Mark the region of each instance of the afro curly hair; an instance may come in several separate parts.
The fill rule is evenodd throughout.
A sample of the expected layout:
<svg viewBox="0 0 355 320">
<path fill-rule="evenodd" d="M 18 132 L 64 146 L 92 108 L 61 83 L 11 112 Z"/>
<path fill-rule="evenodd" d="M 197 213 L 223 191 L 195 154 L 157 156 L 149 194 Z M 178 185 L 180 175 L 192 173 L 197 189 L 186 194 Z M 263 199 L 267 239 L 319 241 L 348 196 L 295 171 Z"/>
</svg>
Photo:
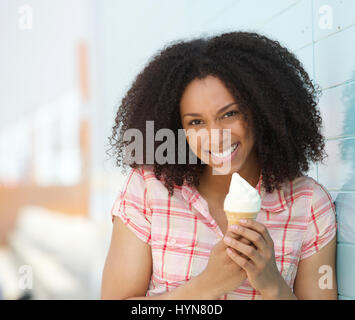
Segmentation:
<svg viewBox="0 0 355 320">
<path fill-rule="evenodd" d="M 238 31 L 184 41 L 176 41 L 166 46 L 150 59 L 144 69 L 137 75 L 132 85 L 123 98 L 117 112 L 109 144 L 118 166 L 127 167 L 124 161 L 124 151 L 129 142 L 122 139 L 127 129 L 139 129 L 144 135 L 143 153 L 146 154 L 145 132 L 147 120 L 154 120 L 154 132 L 167 127 L 175 133 L 182 128 L 180 113 L 180 100 L 187 85 L 194 79 L 202 79 L 209 75 L 218 77 L 235 98 L 246 121 L 254 130 L 256 153 L 261 168 L 262 184 L 267 192 L 271 192 L 286 180 L 292 180 L 307 173 L 309 169 L 310 161 L 315 162 L 322 161 L 326 157 L 324 137 L 321 133 L 322 120 L 317 106 L 320 93 L 319 86 L 314 84 L 297 57 L 278 42 L 258 33 Z M 198 160 L 197 164 L 159 164 L 154 161 L 153 167 L 156 179 L 163 180 L 171 196 L 175 185 L 180 187 L 185 181 L 191 186 L 198 186 L 200 177 L 206 164 Z M 144 159 L 143 164 L 131 163 L 128 166 L 134 168 L 147 165 Z M 154 142 L 155 151 L 162 142 Z M 175 144 L 175 154 L 178 154 L 179 144 Z M 248 114 L 252 115 L 250 120 Z"/>
</svg>

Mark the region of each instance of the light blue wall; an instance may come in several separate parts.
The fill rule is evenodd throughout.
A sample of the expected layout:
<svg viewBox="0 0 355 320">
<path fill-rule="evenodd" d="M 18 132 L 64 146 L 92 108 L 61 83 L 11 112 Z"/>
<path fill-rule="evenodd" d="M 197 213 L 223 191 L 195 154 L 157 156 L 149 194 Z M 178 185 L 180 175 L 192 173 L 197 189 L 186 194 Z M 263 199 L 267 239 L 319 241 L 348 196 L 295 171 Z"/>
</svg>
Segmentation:
<svg viewBox="0 0 355 320">
<path fill-rule="evenodd" d="M 127 88 L 133 78 L 146 62 L 148 58 L 170 41 L 182 38 L 188 38 L 201 35 L 241 29 L 260 32 L 278 40 L 296 53 L 310 75 L 321 87 L 323 91 L 319 104 L 323 118 L 328 156 L 322 165 L 314 165 L 309 174 L 324 185 L 331 193 L 336 205 L 338 225 L 337 277 L 340 299 L 355 299 L 355 57 L 354 51 L 355 29 L 355 1 L 351 0 L 229 0 L 214 0 L 146 1 L 126 1 L 106 0 L 100 18 L 104 25 L 104 37 L 101 41 L 108 63 L 105 74 L 106 93 L 107 121 L 111 123 L 115 110 L 112 106 Z M 322 13 L 322 7 L 329 11 Z M 332 22 L 330 29 L 325 27 Z"/>
</svg>

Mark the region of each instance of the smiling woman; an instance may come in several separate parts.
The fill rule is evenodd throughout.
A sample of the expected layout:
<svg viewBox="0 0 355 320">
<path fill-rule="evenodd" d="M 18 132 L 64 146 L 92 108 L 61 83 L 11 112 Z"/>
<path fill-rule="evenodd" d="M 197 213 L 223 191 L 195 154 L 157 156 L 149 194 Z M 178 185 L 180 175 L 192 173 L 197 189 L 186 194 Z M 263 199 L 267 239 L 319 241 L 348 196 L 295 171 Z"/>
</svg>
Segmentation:
<svg viewBox="0 0 355 320">
<path fill-rule="evenodd" d="M 310 162 L 322 161 L 325 156 L 324 147 L 324 138 L 320 132 L 322 122 L 317 105 L 319 92 L 296 57 L 276 41 L 255 33 L 241 32 L 232 32 L 205 39 L 195 39 L 187 42 L 181 41 L 174 43 L 158 53 L 137 77 L 125 96 L 117 112 L 110 142 L 113 156 L 116 156 L 117 165 L 123 165 L 124 151 L 129 142 L 123 140 L 124 132 L 131 128 L 139 129 L 145 137 L 146 121 L 153 120 L 155 132 L 162 128 L 169 128 L 177 134 L 177 130 L 187 125 L 181 118 L 180 109 L 185 107 L 184 112 L 210 116 L 206 119 L 188 117 L 193 126 L 230 126 L 233 121 L 242 117 L 255 137 L 255 152 L 260 164 L 266 190 L 270 192 L 279 187 L 285 179 L 292 179 L 308 171 Z M 200 176 L 206 166 L 201 160 L 195 165 L 189 165 L 187 160 L 186 165 L 154 164 L 154 171 L 158 178 L 164 175 L 167 189 L 172 193 L 174 185 L 181 186 L 185 180 L 195 187 L 199 184 Z M 233 102 L 238 102 L 238 114 L 227 114 L 226 120 L 206 121 L 212 119 L 212 112 Z M 179 145 L 175 145 L 177 158 Z M 155 142 L 155 149 L 159 147 L 159 142 Z M 138 167 L 133 162 L 130 167 Z M 213 93 L 207 91 L 214 87 Z M 144 151 L 148 145 L 143 144 Z M 190 92 L 195 92 L 193 97 Z"/>
<path fill-rule="evenodd" d="M 215 167 L 228 161 L 228 173 L 243 170 L 245 175 L 248 169 L 244 164 L 247 159 L 256 159 L 255 148 L 251 153 L 254 143 L 254 138 L 251 130 L 247 127 L 243 114 L 240 113 L 238 103 L 234 102 L 227 103 L 234 100 L 233 96 L 227 89 L 218 77 L 208 75 L 202 79 L 195 79 L 185 89 L 180 102 L 180 111 L 182 127 L 186 130 L 190 130 L 193 128 L 200 139 L 190 135 L 187 138 L 187 142 L 192 150 L 203 162 Z M 222 135 L 223 130 L 230 130 L 229 144 L 225 142 L 226 137 Z M 222 134 L 212 134 L 212 130 L 216 130 Z M 206 134 L 199 134 L 203 130 Z M 255 169 L 259 171 L 257 167 Z"/>
<path fill-rule="evenodd" d="M 157 54 L 137 77 L 125 96 L 117 112 L 110 142 L 119 165 L 123 165 L 126 148 L 130 143 L 123 138 L 128 129 L 138 129 L 143 135 L 143 163 L 130 162 L 131 171 L 111 210 L 113 225 L 112 240 L 103 275 L 102 297 L 124 299 L 257 299 L 336 298 L 336 286 L 323 291 L 318 285 L 318 268 L 325 264 L 335 271 L 335 238 L 336 230 L 335 209 L 327 190 L 316 181 L 306 175 L 310 163 L 324 159 L 324 138 L 320 132 L 322 121 L 317 105 L 318 91 L 296 57 L 276 41 L 256 33 L 231 32 L 212 37 L 174 43 Z M 234 171 L 259 192 L 262 201 L 261 208 L 256 220 L 235 230 L 228 226 L 223 204 Z M 154 121 L 154 132 L 168 127 L 177 137 L 179 130 L 193 131 L 182 143 L 175 143 L 175 164 L 146 161 L 164 142 L 147 140 L 146 123 Z M 177 158 L 184 148 L 189 149 L 197 156 L 197 163 L 191 163 L 186 152 L 186 162 L 180 163 Z M 229 166 L 221 173 L 220 164 Z"/>
</svg>

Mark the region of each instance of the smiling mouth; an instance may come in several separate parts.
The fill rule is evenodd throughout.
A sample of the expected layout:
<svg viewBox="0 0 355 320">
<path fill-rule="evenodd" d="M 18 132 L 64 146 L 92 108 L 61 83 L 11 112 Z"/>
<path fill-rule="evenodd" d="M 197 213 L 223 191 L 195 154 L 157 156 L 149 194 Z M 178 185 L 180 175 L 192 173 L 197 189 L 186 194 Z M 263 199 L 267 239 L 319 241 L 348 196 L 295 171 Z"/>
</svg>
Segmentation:
<svg viewBox="0 0 355 320">
<path fill-rule="evenodd" d="M 231 155 L 236 149 L 239 145 L 239 143 L 240 142 L 232 144 L 228 149 L 226 149 L 222 152 L 216 152 L 208 151 L 208 153 L 219 159 L 223 159 Z"/>
</svg>

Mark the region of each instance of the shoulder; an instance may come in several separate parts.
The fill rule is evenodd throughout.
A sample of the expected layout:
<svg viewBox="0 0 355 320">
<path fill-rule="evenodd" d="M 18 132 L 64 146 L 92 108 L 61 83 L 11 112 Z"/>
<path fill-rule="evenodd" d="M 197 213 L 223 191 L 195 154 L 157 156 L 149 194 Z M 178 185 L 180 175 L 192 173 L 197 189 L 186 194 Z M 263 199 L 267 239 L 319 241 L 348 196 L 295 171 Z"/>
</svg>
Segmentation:
<svg viewBox="0 0 355 320">
<path fill-rule="evenodd" d="M 152 186 L 152 185 L 155 186 L 161 184 L 162 186 L 163 182 L 163 179 L 160 180 L 155 176 L 154 169 L 152 166 L 144 165 L 146 166 L 142 166 L 132 169 L 132 173 L 136 178 L 141 180 L 142 181 L 147 185 Z"/>
<path fill-rule="evenodd" d="M 335 204 L 329 192 L 325 186 L 319 182 L 313 179 L 314 183 L 314 185 L 312 197 L 312 209 L 318 211 L 323 211 L 327 210 L 331 212 L 335 213 Z"/>
<path fill-rule="evenodd" d="M 329 192 L 327 191 L 326 187 L 312 177 L 306 175 L 302 175 L 304 176 L 296 177 L 293 181 L 289 181 L 283 184 L 283 191 L 290 195 L 292 194 L 295 195 L 302 193 L 303 195 L 312 197 L 323 196 L 329 195 L 330 199 L 331 198 Z"/>
<path fill-rule="evenodd" d="M 127 177 L 126 179 L 127 183 L 125 184 L 137 184 L 137 188 L 140 184 L 140 186 L 145 186 L 151 182 L 152 181 L 159 181 L 155 176 L 153 168 L 149 166 L 140 166 L 135 168 L 131 168 L 130 172 Z"/>
<path fill-rule="evenodd" d="M 296 177 L 294 180 L 290 181 L 291 180 L 285 181 L 282 185 L 282 190 L 286 199 L 287 199 L 288 204 L 295 204 L 293 203 L 298 202 L 302 199 L 311 199 L 315 185 L 315 180 L 307 175 L 302 175 L 304 176 Z"/>
<path fill-rule="evenodd" d="M 325 186 L 310 176 L 305 175 L 300 177 L 295 178 L 291 183 L 286 184 L 286 191 L 288 195 L 288 198 L 294 200 L 294 201 L 304 199 L 307 203 L 311 210 L 309 211 L 322 211 L 326 210 L 335 211 L 335 206 L 331 196 L 329 192 Z"/>
<path fill-rule="evenodd" d="M 296 178 L 292 181 L 292 185 L 293 189 L 298 190 L 302 189 L 303 190 L 313 190 L 316 182 L 313 178 L 307 175 L 304 175 Z"/>
<path fill-rule="evenodd" d="M 334 207 L 331 195 L 328 191 L 325 186 L 313 178 L 304 174 L 303 176 L 297 177 L 294 180 L 283 183 L 282 189 L 289 205 L 303 203 L 302 208 L 304 205 L 316 207 L 323 205 L 327 203 Z"/>
<path fill-rule="evenodd" d="M 324 185 L 313 178 L 309 176 L 304 176 L 296 178 L 293 182 L 294 187 L 303 190 L 307 190 L 311 192 L 312 199 L 312 203 L 315 204 L 317 200 L 318 201 L 320 200 L 329 201 L 333 203 L 332 198 L 329 192 L 325 186 Z"/>
<path fill-rule="evenodd" d="M 146 165 L 141 167 L 133 168 L 130 174 L 131 176 L 129 184 L 131 185 L 131 190 L 135 188 L 137 192 L 143 189 L 145 190 L 149 199 L 160 198 L 158 199 L 168 198 L 168 191 L 164 184 L 164 179 L 162 178 L 159 180 L 155 175 L 153 166 Z"/>
</svg>

